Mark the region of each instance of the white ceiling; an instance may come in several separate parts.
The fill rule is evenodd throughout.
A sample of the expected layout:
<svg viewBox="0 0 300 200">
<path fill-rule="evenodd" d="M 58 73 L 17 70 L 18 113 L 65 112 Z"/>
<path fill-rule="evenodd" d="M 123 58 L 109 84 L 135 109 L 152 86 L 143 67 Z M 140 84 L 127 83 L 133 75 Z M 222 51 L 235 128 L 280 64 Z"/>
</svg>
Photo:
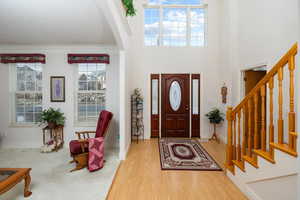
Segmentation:
<svg viewBox="0 0 300 200">
<path fill-rule="evenodd" d="M 112 45 L 116 43 L 111 30 L 100 11 L 96 6 L 95 0 L 0 0 L 0 44 L 23 45 L 62 45 L 81 44 L 79 45 L 99 44 Z"/>
</svg>

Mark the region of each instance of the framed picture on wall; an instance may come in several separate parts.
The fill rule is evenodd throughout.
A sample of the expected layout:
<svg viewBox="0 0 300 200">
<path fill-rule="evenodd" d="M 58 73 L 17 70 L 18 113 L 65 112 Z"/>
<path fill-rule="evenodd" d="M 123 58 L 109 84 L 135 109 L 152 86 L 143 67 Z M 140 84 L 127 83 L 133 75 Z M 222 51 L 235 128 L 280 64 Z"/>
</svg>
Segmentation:
<svg viewBox="0 0 300 200">
<path fill-rule="evenodd" d="M 50 79 L 51 101 L 52 102 L 65 102 L 65 77 L 63 76 L 51 76 Z"/>
</svg>

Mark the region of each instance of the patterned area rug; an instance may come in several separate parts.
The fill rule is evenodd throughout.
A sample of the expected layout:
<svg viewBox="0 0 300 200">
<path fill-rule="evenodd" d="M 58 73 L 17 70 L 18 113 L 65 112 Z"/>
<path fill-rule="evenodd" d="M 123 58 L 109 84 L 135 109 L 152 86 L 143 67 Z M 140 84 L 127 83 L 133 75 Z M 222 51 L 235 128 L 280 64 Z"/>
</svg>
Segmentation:
<svg viewBox="0 0 300 200">
<path fill-rule="evenodd" d="M 213 159 L 205 150 L 196 140 L 189 139 L 167 138 L 161 138 L 159 141 L 159 146 L 161 166 L 162 170 L 192 170 L 215 171 L 223 171 L 219 166 Z"/>
</svg>

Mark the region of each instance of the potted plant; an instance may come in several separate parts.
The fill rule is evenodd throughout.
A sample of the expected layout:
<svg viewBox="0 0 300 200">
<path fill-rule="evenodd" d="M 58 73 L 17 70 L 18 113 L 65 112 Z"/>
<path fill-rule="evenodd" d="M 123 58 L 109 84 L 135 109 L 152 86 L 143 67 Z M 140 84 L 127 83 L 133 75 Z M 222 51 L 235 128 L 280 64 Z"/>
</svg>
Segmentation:
<svg viewBox="0 0 300 200">
<path fill-rule="evenodd" d="M 213 123 L 214 128 L 214 132 L 213 135 L 210 140 L 211 140 L 215 139 L 218 143 L 219 141 L 217 137 L 216 130 L 216 125 L 222 123 L 220 122 L 224 121 L 224 118 L 225 114 L 220 111 L 219 109 L 215 108 L 213 109 L 205 115 L 209 120 L 212 125 Z"/>
<path fill-rule="evenodd" d="M 60 125 L 64 125 L 65 119 L 64 113 L 60 112 L 60 110 L 58 109 L 49 108 L 42 111 L 41 116 L 41 123 L 47 123 L 49 128 L 53 128 Z"/>
</svg>

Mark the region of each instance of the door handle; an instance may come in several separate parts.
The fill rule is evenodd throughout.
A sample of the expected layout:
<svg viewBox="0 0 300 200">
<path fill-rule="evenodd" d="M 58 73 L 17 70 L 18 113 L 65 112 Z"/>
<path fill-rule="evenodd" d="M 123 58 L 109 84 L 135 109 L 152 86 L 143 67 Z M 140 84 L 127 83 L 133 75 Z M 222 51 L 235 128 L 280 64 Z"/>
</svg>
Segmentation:
<svg viewBox="0 0 300 200">
<path fill-rule="evenodd" d="M 189 106 L 187 104 L 185 107 L 185 110 L 189 110 Z"/>
</svg>

